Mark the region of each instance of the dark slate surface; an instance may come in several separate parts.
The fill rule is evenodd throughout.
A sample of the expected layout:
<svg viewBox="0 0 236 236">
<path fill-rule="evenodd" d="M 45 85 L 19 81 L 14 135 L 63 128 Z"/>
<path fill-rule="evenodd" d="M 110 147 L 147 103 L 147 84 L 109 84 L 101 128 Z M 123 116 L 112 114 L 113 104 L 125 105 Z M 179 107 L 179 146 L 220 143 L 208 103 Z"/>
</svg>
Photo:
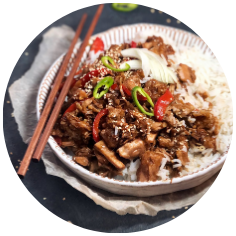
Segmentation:
<svg viewBox="0 0 236 236">
<path fill-rule="evenodd" d="M 173 216 L 177 217 L 187 210 L 183 209 L 172 211 L 164 211 L 160 212 L 154 217 L 139 215 L 138 216 L 130 215 L 120 216 L 97 205 L 91 200 L 83 194 L 74 189 L 63 180 L 46 174 L 42 160 L 39 164 L 31 163 L 27 176 L 22 182 L 32 195 L 46 208 L 59 217 L 74 224 L 87 229 L 105 232 L 134 232 L 152 228 L 165 223 L 173 219 Z M 182 23 L 179 22 L 174 18 L 157 10 L 153 14 L 150 8 L 140 6 L 132 12 L 126 13 L 114 11 L 111 7 L 111 4 L 106 4 L 94 33 L 102 32 L 112 27 L 126 24 L 143 23 L 154 23 L 166 25 L 182 29 L 194 33 L 192 30 Z M 8 87 L 16 80 L 20 78 L 30 67 L 32 62 L 38 51 L 40 42 L 41 42 L 43 33 L 53 26 L 60 26 L 64 24 L 68 25 L 75 30 L 80 19 L 85 11 L 88 15 L 88 19 L 85 25 L 86 29 L 89 25 L 98 6 L 91 7 L 82 9 L 63 17 L 49 26 L 34 39 L 21 55 L 13 71 L 8 84 Z M 7 148 L 13 165 L 16 170 L 19 165 L 19 159 L 22 158 L 26 150 L 27 146 L 22 140 L 17 129 L 17 125 L 14 119 L 11 115 L 13 111 L 8 92 L 6 91 L 4 106 L 4 131 Z M 81 37 L 84 38 L 86 32 L 84 30 Z"/>
</svg>

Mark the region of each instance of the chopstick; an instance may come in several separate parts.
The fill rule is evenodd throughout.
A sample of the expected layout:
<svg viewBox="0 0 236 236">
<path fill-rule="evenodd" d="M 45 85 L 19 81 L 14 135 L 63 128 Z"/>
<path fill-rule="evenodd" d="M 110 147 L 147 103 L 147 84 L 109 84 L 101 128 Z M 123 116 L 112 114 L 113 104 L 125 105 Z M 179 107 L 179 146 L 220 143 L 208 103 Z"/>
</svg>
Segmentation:
<svg viewBox="0 0 236 236">
<path fill-rule="evenodd" d="M 75 62 L 67 79 L 60 94 L 49 119 L 45 129 L 42 135 L 40 140 L 33 157 L 33 160 L 39 161 L 52 130 L 53 127 L 57 119 L 63 103 L 68 92 L 75 73 L 79 65 L 85 49 L 98 21 L 99 18 L 102 12 L 104 6 L 102 3 L 98 8 L 96 13 L 90 26 L 83 42 L 80 48 L 76 58 Z"/>
<path fill-rule="evenodd" d="M 28 147 L 22 161 L 19 169 L 17 173 L 20 177 L 24 177 L 27 171 L 33 154 L 37 144 L 50 112 L 55 100 L 55 98 L 58 92 L 63 79 L 70 59 L 74 48 L 81 33 L 88 14 L 84 14 L 82 17 L 77 29 L 74 37 L 67 53 L 63 61 L 55 80 L 52 88 L 45 105 L 39 120 Z"/>
</svg>

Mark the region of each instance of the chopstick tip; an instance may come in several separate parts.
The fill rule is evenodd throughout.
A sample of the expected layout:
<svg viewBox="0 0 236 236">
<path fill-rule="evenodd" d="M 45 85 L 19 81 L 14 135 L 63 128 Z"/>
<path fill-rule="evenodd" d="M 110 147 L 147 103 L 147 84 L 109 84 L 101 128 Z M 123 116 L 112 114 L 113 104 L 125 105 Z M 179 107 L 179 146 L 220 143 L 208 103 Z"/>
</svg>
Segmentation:
<svg viewBox="0 0 236 236">
<path fill-rule="evenodd" d="M 24 175 L 23 175 L 19 173 L 17 173 L 20 179 L 24 179 Z"/>
<path fill-rule="evenodd" d="M 39 160 L 33 157 L 32 160 L 32 162 L 37 163 L 41 160 Z"/>
</svg>

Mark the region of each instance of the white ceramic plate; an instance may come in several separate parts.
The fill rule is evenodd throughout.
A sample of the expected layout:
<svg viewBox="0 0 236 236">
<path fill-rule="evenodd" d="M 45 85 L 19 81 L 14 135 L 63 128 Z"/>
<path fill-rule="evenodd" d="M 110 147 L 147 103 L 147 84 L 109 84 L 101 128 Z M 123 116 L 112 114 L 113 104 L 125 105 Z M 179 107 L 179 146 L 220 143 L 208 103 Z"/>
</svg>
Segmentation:
<svg viewBox="0 0 236 236">
<path fill-rule="evenodd" d="M 164 194 L 191 188 L 199 185 L 214 175 L 218 171 L 221 169 L 226 158 L 226 154 L 220 157 L 216 160 L 208 165 L 207 167 L 185 176 L 171 179 L 173 180 L 150 182 L 132 182 L 116 180 L 102 177 L 87 170 L 73 161 L 71 156 L 58 146 L 53 137 L 50 137 L 48 141 L 52 149 L 61 161 L 70 169 L 86 181 L 95 186 L 113 193 L 124 195 L 140 196 L 144 197 Z M 178 44 L 188 45 L 191 46 L 198 45 L 204 53 L 212 54 L 211 50 L 207 46 L 202 39 L 192 34 L 185 31 L 160 25 L 146 24 L 137 24 L 133 25 L 129 25 L 113 28 L 105 32 L 100 33 L 91 37 L 91 42 L 97 36 L 101 37 L 107 49 L 111 44 L 120 44 L 132 40 L 137 32 L 143 31 L 148 29 L 167 34 L 169 36 Z M 42 80 L 38 93 L 37 102 L 37 117 L 39 118 L 48 93 L 51 85 L 62 61 L 63 55 L 55 61 Z M 85 60 L 89 51 L 89 45 L 86 49 L 82 59 L 82 63 Z M 73 61 L 74 54 L 70 62 L 70 68 L 73 62 Z M 78 44 L 74 51 L 75 53 L 78 48 Z"/>
</svg>

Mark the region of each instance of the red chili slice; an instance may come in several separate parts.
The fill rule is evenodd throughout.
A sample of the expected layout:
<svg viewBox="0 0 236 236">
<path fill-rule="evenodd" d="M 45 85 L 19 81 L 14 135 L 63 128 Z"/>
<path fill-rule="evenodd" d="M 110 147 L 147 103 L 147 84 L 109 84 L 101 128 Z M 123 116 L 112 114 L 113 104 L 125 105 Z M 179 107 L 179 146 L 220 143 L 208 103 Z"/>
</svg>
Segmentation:
<svg viewBox="0 0 236 236">
<path fill-rule="evenodd" d="M 122 88 L 124 92 L 125 92 L 127 96 L 132 96 L 131 92 L 126 86 L 122 85 Z"/>
<path fill-rule="evenodd" d="M 120 87 L 116 84 L 113 84 L 111 87 L 111 89 L 116 90 L 120 89 L 118 88 Z"/>
<path fill-rule="evenodd" d="M 124 92 L 125 92 L 127 96 L 131 97 L 132 95 L 131 91 L 126 87 L 127 86 L 122 85 L 122 88 Z M 139 94 L 138 93 L 137 97 L 139 101 L 146 101 L 147 99 L 147 98 Z"/>
<path fill-rule="evenodd" d="M 76 110 L 76 104 L 74 103 L 70 105 L 64 113 L 62 117 L 64 117 L 66 113 L 71 112 L 75 110 Z"/>
<path fill-rule="evenodd" d="M 133 41 L 131 43 L 131 48 L 136 48 L 137 47 L 137 43 Z"/>
<path fill-rule="evenodd" d="M 95 142 L 96 142 L 100 141 L 99 132 L 99 128 L 98 130 L 99 126 L 100 120 L 103 116 L 108 114 L 108 109 L 104 108 L 106 109 L 101 110 L 97 115 L 94 120 L 93 127 L 93 138 Z"/>
<path fill-rule="evenodd" d="M 91 71 L 87 73 L 87 74 L 83 76 L 76 82 L 76 86 L 82 88 L 84 87 L 86 83 L 92 79 L 94 77 L 96 77 L 100 74 L 98 70 L 93 70 L 95 71 Z M 78 85 L 80 86 L 77 86 Z"/>
<path fill-rule="evenodd" d="M 154 107 L 154 115 L 157 119 L 158 121 L 162 121 L 164 117 L 167 106 L 174 100 L 174 98 L 170 91 L 167 89 L 165 93 L 160 97 L 159 98 L 156 103 Z"/>
<path fill-rule="evenodd" d="M 103 69 L 95 70 L 91 71 L 86 74 L 83 76 L 78 80 L 77 81 L 74 85 L 75 86 L 78 88 L 83 88 L 87 82 L 91 80 L 94 77 L 98 77 L 101 73 L 103 77 L 104 76 L 108 74 L 109 74 L 109 70 L 105 69 L 101 68 Z"/>
<path fill-rule="evenodd" d="M 58 136 L 53 136 L 53 137 L 57 143 L 59 147 L 60 146 L 62 145 L 62 139 Z"/>
<path fill-rule="evenodd" d="M 93 43 L 90 50 L 95 52 L 95 54 L 99 51 L 104 51 L 104 44 L 101 38 L 97 37 L 93 42 Z"/>
</svg>

